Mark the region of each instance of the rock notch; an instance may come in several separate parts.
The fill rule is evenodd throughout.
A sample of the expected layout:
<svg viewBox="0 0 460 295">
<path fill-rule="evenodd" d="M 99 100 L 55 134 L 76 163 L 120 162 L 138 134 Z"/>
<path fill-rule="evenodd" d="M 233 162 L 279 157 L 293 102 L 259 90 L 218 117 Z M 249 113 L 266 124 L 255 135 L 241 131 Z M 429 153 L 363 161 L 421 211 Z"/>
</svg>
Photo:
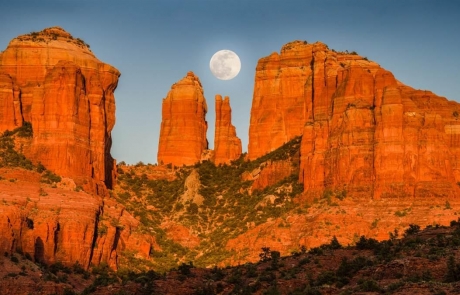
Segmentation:
<svg viewBox="0 0 460 295">
<path fill-rule="evenodd" d="M 110 154 L 111 142 L 111 131 L 115 122 L 115 105 L 114 94 L 120 73 L 117 69 L 98 60 L 83 40 L 76 38 L 61 28 L 54 27 L 20 36 L 11 41 L 5 51 L 0 54 L 0 132 L 22 126 L 26 122 L 31 122 L 33 130 L 33 138 L 22 146 L 24 154 L 35 162 L 40 162 L 55 173 L 72 178 L 81 183 L 88 183 L 89 189 L 96 192 L 103 190 L 105 185 L 112 186 L 114 172 L 114 161 Z"/>
<path fill-rule="evenodd" d="M 202 154 L 208 147 L 208 143 L 206 138 L 207 124 L 205 117 L 207 110 L 207 106 L 200 80 L 193 72 L 188 72 L 183 79 L 172 85 L 171 89 L 163 100 L 162 107 L 162 119 L 157 159 L 159 164 L 171 164 L 175 166 L 192 165 L 200 161 Z"/>
<path fill-rule="evenodd" d="M 242 148 L 241 140 L 236 135 L 236 128 L 232 124 L 230 101 L 229 97 L 227 95 L 223 100 L 221 95 L 216 95 L 215 98 L 216 120 L 215 126 L 214 149 L 214 161 L 216 165 L 225 163 L 227 164 L 241 156 Z"/>
</svg>

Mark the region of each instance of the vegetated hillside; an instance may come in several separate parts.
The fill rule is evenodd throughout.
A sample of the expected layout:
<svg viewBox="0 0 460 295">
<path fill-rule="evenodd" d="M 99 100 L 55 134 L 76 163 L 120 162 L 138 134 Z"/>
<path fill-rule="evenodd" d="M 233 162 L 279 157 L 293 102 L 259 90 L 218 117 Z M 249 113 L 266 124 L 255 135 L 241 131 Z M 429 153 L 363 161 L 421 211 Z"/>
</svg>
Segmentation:
<svg viewBox="0 0 460 295">
<path fill-rule="evenodd" d="M 62 177 L 47 169 L 38 161 L 33 162 L 22 154 L 22 149 L 32 142 L 33 128 L 27 121 L 24 125 L 11 131 L 7 130 L 0 135 L 0 253 L 10 254 L 19 252 L 37 262 L 48 264 L 59 262 L 67 266 L 72 265 L 77 262 L 84 268 L 105 263 L 116 270 L 119 260 L 125 255 L 130 258 L 136 252 L 137 257 L 149 258 L 150 246 L 155 243 L 154 238 L 136 233 L 135 229 L 139 223 L 114 200 L 85 192 L 73 179 Z"/>
<path fill-rule="evenodd" d="M 355 245 L 361 235 L 380 240 L 388 239 L 388 233 L 395 230 L 404 231 L 411 223 L 425 226 L 438 224 L 445 225 L 459 216 L 460 200 L 445 198 L 395 198 L 378 200 L 359 197 L 347 192 L 346 188 L 339 190 L 325 190 L 319 198 L 307 198 L 302 192 L 302 184 L 298 182 L 299 174 L 299 147 L 301 138 L 297 137 L 276 150 L 253 161 L 248 161 L 243 157 L 229 165 L 216 166 L 208 161 L 189 167 L 177 168 L 139 164 L 132 166 L 118 165 L 118 183 L 111 195 L 141 222 L 138 230 L 141 234 L 154 236 L 156 243 L 152 247 L 149 260 L 138 259 L 135 252 L 125 256 L 133 259 L 120 259 L 120 264 L 128 268 L 141 270 L 149 268 L 162 272 L 183 263 L 193 262 L 198 267 L 234 265 L 257 261 L 261 247 L 268 247 L 285 255 L 298 250 L 303 246 L 309 249 L 328 242 L 334 236 L 344 245 Z"/>
<path fill-rule="evenodd" d="M 157 294 L 307 294 L 458 294 L 460 287 L 460 222 L 452 221 L 450 227 L 440 226 L 430 226 L 421 231 L 419 226 L 412 224 L 402 233 L 396 231 L 390 234 L 390 239 L 380 242 L 374 239 L 361 236 L 355 246 L 344 247 L 333 237 L 330 242 L 309 250 L 302 248 L 288 256 L 282 257 L 279 252 L 267 248 L 259 249 L 259 262 L 229 267 L 198 268 L 191 263 L 183 263 L 176 268 L 162 274 L 151 270 L 138 273 L 120 270 L 114 272 L 104 264 L 87 272 L 78 264 L 68 267 L 58 263 L 47 266 L 33 263 L 30 258 L 15 254 L 11 255 L 5 254 L 0 257 L 0 291 L 4 294 L 34 294 L 39 291 L 43 294 L 134 294 L 144 295 Z"/>
<path fill-rule="evenodd" d="M 25 122 L 22 126 L 17 128 L 12 131 L 6 130 L 0 137 L 0 168 L 21 168 L 26 170 L 35 171 L 41 174 L 41 182 L 50 184 L 61 181 L 61 177 L 48 170 L 39 162 L 35 165 L 19 151 L 16 146 L 16 142 L 22 142 L 30 140 L 33 133 L 31 124 L 29 122 Z"/>
<path fill-rule="evenodd" d="M 140 220 L 142 225 L 141 230 L 154 235 L 158 245 L 151 253 L 154 268 L 164 270 L 177 266 L 177 263 L 192 261 L 195 265 L 203 267 L 221 264 L 236 254 L 226 249 L 226 245 L 229 240 L 243 234 L 253 227 L 284 215 L 295 207 L 293 200 L 304 189 L 298 182 L 299 152 L 300 138 L 295 138 L 280 148 L 254 161 L 245 161 L 244 156 L 228 165 L 220 165 L 216 167 L 211 161 L 205 161 L 192 167 L 184 167 L 174 171 L 174 176 L 166 180 L 157 175 L 162 168 L 141 164 L 133 166 L 118 165 L 118 184 L 112 195 Z M 289 175 L 272 176 L 264 182 L 253 187 L 255 181 L 249 180 L 255 175 L 263 175 L 265 166 L 267 170 L 272 163 L 283 163 Z M 165 171 L 163 178 L 168 178 Z"/>
</svg>

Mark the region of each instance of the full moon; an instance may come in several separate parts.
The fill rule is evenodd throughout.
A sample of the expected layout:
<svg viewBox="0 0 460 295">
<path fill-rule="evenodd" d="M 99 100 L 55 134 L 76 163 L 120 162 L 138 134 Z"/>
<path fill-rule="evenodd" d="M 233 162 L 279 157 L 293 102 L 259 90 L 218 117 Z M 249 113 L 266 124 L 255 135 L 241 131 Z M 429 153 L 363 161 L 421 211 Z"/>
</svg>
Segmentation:
<svg viewBox="0 0 460 295">
<path fill-rule="evenodd" d="M 210 69 L 214 76 L 222 80 L 228 80 L 232 79 L 237 76 L 241 68 L 241 63 L 239 58 L 237 54 L 230 50 L 220 50 L 213 55 L 210 61 Z"/>
</svg>

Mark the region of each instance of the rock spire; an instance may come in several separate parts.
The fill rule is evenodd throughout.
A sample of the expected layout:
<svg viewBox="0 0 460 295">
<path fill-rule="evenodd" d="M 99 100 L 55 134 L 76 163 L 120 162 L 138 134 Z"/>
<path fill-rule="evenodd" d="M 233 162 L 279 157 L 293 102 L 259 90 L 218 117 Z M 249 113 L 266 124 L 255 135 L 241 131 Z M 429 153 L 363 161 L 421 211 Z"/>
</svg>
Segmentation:
<svg viewBox="0 0 460 295">
<path fill-rule="evenodd" d="M 221 95 L 215 95 L 215 101 L 216 121 L 215 126 L 214 149 L 214 161 L 216 165 L 225 163 L 227 164 L 241 156 L 242 150 L 241 140 L 236 136 L 236 128 L 232 124 L 230 101 L 229 97 L 227 95 L 223 100 Z"/>
<path fill-rule="evenodd" d="M 202 154 L 208 147 L 208 143 L 206 138 L 207 124 L 205 117 L 207 110 L 207 106 L 200 80 L 193 72 L 188 72 L 184 78 L 172 85 L 171 89 L 163 100 L 162 107 L 162 119 L 157 159 L 159 164 L 171 164 L 175 166 L 192 165 L 200 161 Z"/>
</svg>

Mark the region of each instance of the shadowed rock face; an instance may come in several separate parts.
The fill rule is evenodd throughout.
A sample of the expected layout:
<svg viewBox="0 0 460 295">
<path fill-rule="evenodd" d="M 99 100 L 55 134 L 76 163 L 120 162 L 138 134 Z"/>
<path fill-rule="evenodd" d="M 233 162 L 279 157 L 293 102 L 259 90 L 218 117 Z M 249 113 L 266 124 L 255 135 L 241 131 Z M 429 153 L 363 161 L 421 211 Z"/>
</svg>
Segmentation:
<svg viewBox="0 0 460 295">
<path fill-rule="evenodd" d="M 230 98 L 227 95 L 223 100 L 221 95 L 216 95 L 215 98 L 216 116 L 214 144 L 214 161 L 216 165 L 226 163 L 227 164 L 236 159 L 242 154 L 242 147 L 241 140 L 236 135 L 236 128 L 232 125 L 231 116 Z"/>
<path fill-rule="evenodd" d="M 249 159 L 255 159 L 273 150 L 298 135 L 302 135 L 300 180 L 304 182 L 305 191 L 316 196 L 326 189 L 353 192 L 354 196 L 379 198 L 402 197 L 451 197 L 460 192 L 456 184 L 460 179 L 460 137 L 459 104 L 436 95 L 428 91 L 416 90 L 397 81 L 392 74 L 375 63 L 356 54 L 340 53 L 331 50 L 323 43 L 307 44 L 301 41 L 294 41 L 283 46 L 280 54 L 275 53 L 259 60 L 256 71 L 254 94 L 251 116 L 248 153 Z"/>
<path fill-rule="evenodd" d="M 23 146 L 23 153 L 36 162 L 41 162 L 49 169 L 61 175 L 73 178 L 81 182 L 89 180 L 88 185 L 92 191 L 102 193 L 105 183 L 108 187 L 112 187 L 114 161 L 110 155 L 111 141 L 111 131 L 115 122 L 115 102 L 113 93 L 116 88 L 120 74 L 117 69 L 98 60 L 82 40 L 73 38 L 70 34 L 58 27 L 52 27 L 39 32 L 20 36 L 12 40 L 4 52 L 0 54 L 0 132 L 22 126 L 25 121 L 33 123 L 33 138 Z"/>
<path fill-rule="evenodd" d="M 207 110 L 207 106 L 200 80 L 193 72 L 188 72 L 184 78 L 173 85 L 167 96 L 163 99 L 162 110 L 162 119 L 157 159 L 159 164 L 172 164 L 175 166 L 192 165 L 200 161 L 203 151 L 208 148 L 208 143 L 206 138 L 207 124 L 205 117 Z"/>
</svg>

